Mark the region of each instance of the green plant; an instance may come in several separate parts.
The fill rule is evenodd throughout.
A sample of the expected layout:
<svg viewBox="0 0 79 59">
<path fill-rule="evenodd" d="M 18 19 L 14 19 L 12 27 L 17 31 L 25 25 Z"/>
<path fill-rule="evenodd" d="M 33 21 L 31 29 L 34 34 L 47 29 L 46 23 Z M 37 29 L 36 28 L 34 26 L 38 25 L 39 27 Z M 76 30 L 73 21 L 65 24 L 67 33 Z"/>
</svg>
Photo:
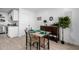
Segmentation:
<svg viewBox="0 0 79 59">
<path fill-rule="evenodd" d="M 67 16 L 63 17 L 59 17 L 59 26 L 63 28 L 68 28 L 70 23 L 70 18 Z"/>
<path fill-rule="evenodd" d="M 68 28 L 70 23 L 71 23 L 70 18 L 67 16 L 63 17 L 59 17 L 59 27 L 62 27 L 62 40 L 61 43 L 64 44 L 64 39 L 63 41 L 64 37 L 64 30 L 63 29 Z"/>
</svg>

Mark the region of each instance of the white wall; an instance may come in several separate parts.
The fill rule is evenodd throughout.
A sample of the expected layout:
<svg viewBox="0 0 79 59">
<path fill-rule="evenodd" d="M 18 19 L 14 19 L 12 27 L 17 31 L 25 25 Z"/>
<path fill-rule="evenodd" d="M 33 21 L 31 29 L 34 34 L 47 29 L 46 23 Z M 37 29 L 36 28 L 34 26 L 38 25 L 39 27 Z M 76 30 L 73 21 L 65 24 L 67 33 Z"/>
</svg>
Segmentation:
<svg viewBox="0 0 79 59">
<path fill-rule="evenodd" d="M 79 8 L 74 8 L 76 9 L 72 9 L 72 21 L 71 32 L 71 36 L 70 34 L 72 41 L 72 43 L 77 44 L 75 45 L 79 45 Z"/>
<path fill-rule="evenodd" d="M 57 8 L 53 9 L 55 8 L 49 8 L 51 9 L 45 9 L 38 12 L 37 11 L 36 17 L 42 17 L 42 20 L 41 21 L 37 21 L 37 26 L 38 24 L 37 28 L 40 28 L 40 25 L 44 25 L 43 20 L 47 20 L 47 25 L 53 24 L 54 23 L 58 21 L 58 17 L 61 16 L 63 16 L 64 12 L 63 14 L 63 9 L 59 8 L 61 9 Z M 53 17 L 53 21 L 49 21 L 49 17 L 52 16 Z"/>
<path fill-rule="evenodd" d="M 63 14 L 70 16 L 71 20 L 71 24 L 70 28 L 65 29 L 64 32 L 65 33 L 64 36 L 64 40 L 69 43 L 77 45 L 79 45 L 79 32 L 78 34 L 79 30 L 79 8 L 71 8 L 73 9 L 63 10 L 66 12 Z"/>
<path fill-rule="evenodd" d="M 40 25 L 44 25 L 43 22 L 43 20 L 47 20 L 49 22 L 46 24 L 50 25 L 50 24 L 58 21 L 58 17 L 63 16 L 69 16 L 71 19 L 71 24 L 70 28 L 66 28 L 64 31 L 64 41 L 69 43 L 79 45 L 79 35 L 78 30 L 79 32 L 79 25 L 78 27 L 79 23 L 79 9 L 72 9 L 74 8 L 70 9 L 66 8 L 67 9 L 63 8 L 57 8 L 53 9 L 47 9 L 41 10 L 37 12 L 34 12 L 27 9 L 19 9 L 19 35 L 24 35 L 25 34 L 24 29 L 29 25 L 30 25 L 34 28 L 39 29 L 40 27 Z M 37 21 L 36 18 L 37 17 L 42 17 L 42 20 L 41 21 Z M 49 21 L 49 17 L 52 16 L 54 17 L 52 18 L 54 18 L 52 22 Z M 62 37 L 61 33 L 60 35 Z M 61 30 L 59 31 L 61 32 Z"/>
<path fill-rule="evenodd" d="M 36 17 L 42 17 L 42 20 L 41 21 L 37 21 L 37 28 L 39 29 L 41 25 L 44 25 L 43 20 L 47 20 L 48 24 L 47 22 L 47 25 L 50 25 L 56 22 L 58 22 L 58 18 L 62 16 L 67 16 L 71 17 L 72 15 L 72 13 L 70 9 L 58 8 L 49 8 L 51 9 L 46 9 L 40 10 L 40 11 L 36 13 Z M 67 42 L 71 42 L 70 39 L 70 29 L 68 28 L 64 30 L 64 41 Z M 60 41 L 62 38 L 62 32 L 60 27 Z M 49 21 L 49 17 L 52 16 L 53 17 L 53 21 Z"/>
<path fill-rule="evenodd" d="M 68 16 L 72 19 L 71 20 L 70 28 L 66 28 L 64 31 L 64 41 L 72 44 L 79 45 L 79 38 L 78 40 L 79 36 L 79 32 L 78 34 L 79 29 L 78 24 L 79 26 L 79 9 L 72 9 L 74 8 L 70 9 L 66 8 L 62 8 L 58 9 L 60 8 L 56 9 L 57 8 L 53 9 L 46 9 L 45 11 L 45 9 L 38 12 L 37 11 L 37 16 L 35 17 L 40 17 L 38 16 L 42 17 L 42 21 L 37 21 L 37 28 L 40 28 L 40 25 L 43 25 L 43 20 L 47 20 L 49 22 L 46 24 L 50 25 L 50 24 L 58 21 L 58 17 L 63 16 Z M 49 17 L 52 16 L 54 17 L 52 18 L 54 18 L 52 22 L 49 21 Z M 62 36 L 61 33 L 62 32 L 60 28 L 60 41 Z"/>
<path fill-rule="evenodd" d="M 35 28 L 35 24 L 36 20 L 35 13 L 27 9 L 25 9 L 21 8 L 20 10 L 19 8 L 19 36 L 25 35 L 24 29 L 25 30 L 27 26 L 28 28 L 28 24 L 29 25 L 34 28 Z"/>
</svg>

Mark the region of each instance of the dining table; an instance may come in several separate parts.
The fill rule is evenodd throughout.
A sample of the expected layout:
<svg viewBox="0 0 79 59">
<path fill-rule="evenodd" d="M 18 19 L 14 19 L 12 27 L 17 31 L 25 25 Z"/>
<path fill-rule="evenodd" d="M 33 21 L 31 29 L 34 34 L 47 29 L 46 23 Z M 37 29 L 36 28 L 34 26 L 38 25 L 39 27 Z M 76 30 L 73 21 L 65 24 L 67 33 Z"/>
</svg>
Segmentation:
<svg viewBox="0 0 79 59">
<path fill-rule="evenodd" d="M 39 47 L 36 49 L 40 50 L 41 48 L 40 43 L 42 39 L 39 38 L 44 38 L 44 43 L 43 41 L 44 45 L 44 50 L 46 45 L 45 44 L 45 39 L 47 39 L 47 49 L 49 50 L 50 49 L 49 42 L 49 36 L 48 36 L 50 32 L 45 31 L 41 30 L 37 30 L 33 29 L 31 30 L 27 31 L 29 32 L 25 31 L 26 35 L 26 50 L 28 46 L 27 43 L 28 45 L 28 36 L 29 34 L 30 42 L 30 51 L 32 48 L 31 49 L 32 44 L 31 46 L 32 41 L 32 37 L 30 36 L 34 36 L 38 37 L 38 43 Z"/>
</svg>

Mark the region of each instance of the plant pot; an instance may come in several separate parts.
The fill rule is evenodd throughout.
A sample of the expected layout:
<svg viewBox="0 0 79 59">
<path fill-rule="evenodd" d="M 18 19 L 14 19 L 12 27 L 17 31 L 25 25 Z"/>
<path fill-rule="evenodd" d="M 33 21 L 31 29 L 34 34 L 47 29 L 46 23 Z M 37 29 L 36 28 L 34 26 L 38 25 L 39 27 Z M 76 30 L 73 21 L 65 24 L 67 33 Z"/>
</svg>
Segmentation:
<svg viewBox="0 0 79 59">
<path fill-rule="evenodd" d="M 64 44 L 64 41 L 61 41 L 62 44 Z"/>
</svg>

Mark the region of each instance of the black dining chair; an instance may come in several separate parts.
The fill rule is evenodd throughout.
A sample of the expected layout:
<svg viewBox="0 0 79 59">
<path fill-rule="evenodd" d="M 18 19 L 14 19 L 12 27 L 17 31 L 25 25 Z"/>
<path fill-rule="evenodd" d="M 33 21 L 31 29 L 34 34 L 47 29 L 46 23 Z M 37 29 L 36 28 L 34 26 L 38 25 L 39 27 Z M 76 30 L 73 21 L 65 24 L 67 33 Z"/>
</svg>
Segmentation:
<svg viewBox="0 0 79 59">
<path fill-rule="evenodd" d="M 39 44 L 37 39 L 36 38 L 36 37 L 31 35 L 31 30 L 27 30 L 26 28 L 25 32 L 26 36 L 26 50 L 28 47 L 28 43 L 31 51 L 32 47 L 34 47 L 38 49 Z"/>
</svg>

